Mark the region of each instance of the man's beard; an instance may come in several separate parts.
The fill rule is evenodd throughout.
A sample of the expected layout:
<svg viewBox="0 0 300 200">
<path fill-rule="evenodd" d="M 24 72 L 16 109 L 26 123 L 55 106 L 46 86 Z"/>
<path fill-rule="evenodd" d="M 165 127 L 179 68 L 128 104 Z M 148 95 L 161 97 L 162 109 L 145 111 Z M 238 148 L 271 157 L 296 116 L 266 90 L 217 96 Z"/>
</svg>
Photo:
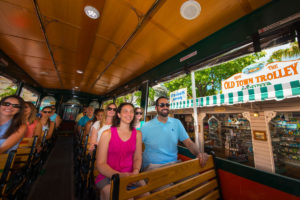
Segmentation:
<svg viewBox="0 0 300 200">
<path fill-rule="evenodd" d="M 168 109 L 164 109 L 160 111 L 158 111 L 158 115 L 159 115 L 163 117 L 167 117 L 169 113 L 169 110 Z M 168 111 L 166 113 L 161 111 L 166 110 Z"/>
</svg>

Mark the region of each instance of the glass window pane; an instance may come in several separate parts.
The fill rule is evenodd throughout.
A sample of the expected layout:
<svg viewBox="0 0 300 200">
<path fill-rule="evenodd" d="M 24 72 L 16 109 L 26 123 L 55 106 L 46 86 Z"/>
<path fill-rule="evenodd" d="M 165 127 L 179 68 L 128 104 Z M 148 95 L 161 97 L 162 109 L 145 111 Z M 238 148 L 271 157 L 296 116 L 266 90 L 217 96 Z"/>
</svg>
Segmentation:
<svg viewBox="0 0 300 200">
<path fill-rule="evenodd" d="M 12 81 L 9 79 L 2 76 L 0 76 L 0 100 L 3 97 L 15 94 L 17 89 L 17 85 Z"/>
<path fill-rule="evenodd" d="M 108 104 L 113 103 L 113 100 L 108 100 L 104 102 L 103 101 L 102 108 L 104 108 L 105 109 Z"/>
<path fill-rule="evenodd" d="M 76 99 L 71 99 L 66 102 L 67 104 L 71 104 L 80 105 L 80 102 Z"/>
<path fill-rule="evenodd" d="M 277 115 L 269 124 L 272 141 L 273 152 L 275 168 L 275 172 L 283 175 L 298 179 L 300 179 L 300 145 L 299 141 L 300 131 L 300 112 L 283 112 L 281 113 L 277 113 Z"/>
<path fill-rule="evenodd" d="M 100 106 L 99 102 L 94 100 L 95 101 L 90 102 L 89 106 L 93 107 L 95 109 L 99 108 Z"/>
<path fill-rule="evenodd" d="M 251 166 L 254 166 L 254 162 L 252 142 L 251 133 L 250 122 L 244 118 L 242 114 L 213 114 L 215 115 L 208 114 L 204 120 L 204 132 L 205 152 L 215 151 L 216 156 Z"/>
<path fill-rule="evenodd" d="M 23 87 L 21 93 L 21 95 L 20 95 L 24 100 L 25 101 L 29 101 L 33 103 L 35 106 L 38 99 L 38 95 L 30 90 L 27 89 Z"/>
</svg>

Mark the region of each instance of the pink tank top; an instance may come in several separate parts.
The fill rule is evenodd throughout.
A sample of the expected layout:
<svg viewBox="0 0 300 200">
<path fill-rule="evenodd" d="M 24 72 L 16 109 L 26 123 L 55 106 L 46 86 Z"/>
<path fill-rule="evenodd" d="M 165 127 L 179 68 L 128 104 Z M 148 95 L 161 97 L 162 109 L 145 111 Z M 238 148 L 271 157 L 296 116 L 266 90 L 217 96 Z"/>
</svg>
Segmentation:
<svg viewBox="0 0 300 200">
<path fill-rule="evenodd" d="M 31 124 L 30 125 L 28 121 L 27 124 L 27 130 L 24 136 L 25 138 L 29 138 L 33 137 L 35 128 L 36 128 L 37 122 L 37 120 L 36 120 Z"/>
<path fill-rule="evenodd" d="M 136 133 L 137 135 L 136 129 L 133 129 L 130 138 L 126 141 L 125 142 L 121 140 L 117 131 L 117 127 L 111 127 L 111 138 L 109 143 L 107 159 L 107 164 L 113 169 L 120 172 L 132 172 L 133 170 L 133 159 L 136 148 Z M 95 182 L 97 183 L 106 177 L 100 173 L 96 178 Z"/>
</svg>

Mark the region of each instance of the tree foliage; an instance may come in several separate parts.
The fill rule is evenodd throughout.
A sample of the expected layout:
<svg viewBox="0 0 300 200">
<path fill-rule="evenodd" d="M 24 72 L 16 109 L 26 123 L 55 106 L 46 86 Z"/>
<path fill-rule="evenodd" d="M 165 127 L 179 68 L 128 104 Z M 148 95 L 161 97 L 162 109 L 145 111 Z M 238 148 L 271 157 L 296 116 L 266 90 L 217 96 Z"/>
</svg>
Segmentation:
<svg viewBox="0 0 300 200">
<path fill-rule="evenodd" d="M 243 68 L 256 62 L 261 57 L 265 56 L 266 52 L 255 53 L 250 55 L 238 58 L 206 69 L 195 72 L 196 93 L 197 97 L 213 95 L 220 91 L 221 91 L 221 81 L 228 78 L 233 75 L 242 71 Z M 192 98 L 192 90 L 191 75 L 189 74 L 182 77 L 180 77 L 164 84 L 168 88 L 169 92 L 171 92 L 183 88 L 187 88 L 188 92 L 188 98 Z"/>
<path fill-rule="evenodd" d="M 291 46 L 289 48 L 283 49 L 278 50 L 272 53 L 272 54 L 268 60 L 267 62 L 269 63 L 277 61 L 282 61 L 282 59 L 287 58 L 291 58 L 300 55 L 300 51 L 297 40 L 296 42 L 291 43 Z"/>
<path fill-rule="evenodd" d="M 10 86 L 6 88 L 2 91 L 4 92 L 0 94 L 0 99 L 1 99 L 6 96 L 13 95 L 16 93 L 17 89 L 16 87 L 10 87 Z"/>
</svg>

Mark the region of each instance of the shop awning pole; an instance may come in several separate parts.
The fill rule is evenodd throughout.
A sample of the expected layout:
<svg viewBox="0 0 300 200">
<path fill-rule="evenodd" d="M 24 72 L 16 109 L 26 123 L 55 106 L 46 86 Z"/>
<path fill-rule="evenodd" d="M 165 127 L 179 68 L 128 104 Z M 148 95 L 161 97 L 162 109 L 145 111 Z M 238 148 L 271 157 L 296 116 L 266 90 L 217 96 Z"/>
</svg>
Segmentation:
<svg viewBox="0 0 300 200">
<path fill-rule="evenodd" d="M 193 106 L 194 114 L 193 112 L 194 123 L 195 137 L 195 141 L 197 146 L 200 150 L 200 152 L 204 152 L 204 140 L 203 133 L 200 137 L 200 141 L 199 138 L 199 134 L 198 117 L 196 103 L 196 95 L 195 82 L 195 78 L 194 71 L 192 71 L 191 74 L 192 88 L 193 102 Z"/>
</svg>

